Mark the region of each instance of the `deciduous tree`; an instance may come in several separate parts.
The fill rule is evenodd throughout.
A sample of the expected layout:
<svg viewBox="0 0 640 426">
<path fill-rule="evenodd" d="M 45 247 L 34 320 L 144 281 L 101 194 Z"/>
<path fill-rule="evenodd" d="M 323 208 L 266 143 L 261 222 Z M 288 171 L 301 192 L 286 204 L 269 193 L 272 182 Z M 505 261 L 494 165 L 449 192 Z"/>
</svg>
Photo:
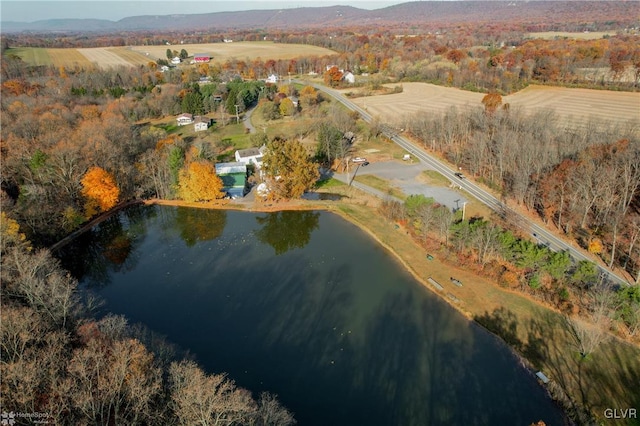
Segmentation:
<svg viewBox="0 0 640 426">
<path fill-rule="evenodd" d="M 87 216 L 90 217 L 98 213 L 109 210 L 117 204 L 120 192 L 115 180 L 111 174 L 105 170 L 99 167 L 91 167 L 81 181 L 82 187 L 81 193 L 86 198 L 85 209 Z"/>
<path fill-rule="evenodd" d="M 269 193 L 273 199 L 285 199 L 298 198 L 306 191 L 312 188 L 320 175 L 317 165 L 311 160 L 304 146 L 296 141 L 286 140 L 279 138 L 275 138 L 267 145 L 266 152 L 263 159 L 263 167 L 270 192 Z"/>
<path fill-rule="evenodd" d="M 224 194 L 222 190 L 223 185 L 222 180 L 217 176 L 214 165 L 207 161 L 195 161 L 188 164 L 179 174 L 178 195 L 183 199 L 190 202 L 209 201 L 221 198 Z"/>
</svg>

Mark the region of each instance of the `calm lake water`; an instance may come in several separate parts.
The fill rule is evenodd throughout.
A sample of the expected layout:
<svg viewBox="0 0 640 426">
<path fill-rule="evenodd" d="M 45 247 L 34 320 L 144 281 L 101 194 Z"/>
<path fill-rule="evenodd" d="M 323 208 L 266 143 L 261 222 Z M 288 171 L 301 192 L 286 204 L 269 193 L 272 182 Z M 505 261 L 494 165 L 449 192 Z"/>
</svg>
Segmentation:
<svg viewBox="0 0 640 426">
<path fill-rule="evenodd" d="M 536 381 L 497 339 L 467 320 L 416 281 L 379 245 L 355 226 L 328 212 L 301 212 L 257 213 L 152 206 L 131 208 L 106 221 L 65 249 L 62 263 L 81 279 L 81 284 L 105 299 L 104 310 L 125 315 L 131 323 L 142 323 L 193 355 L 208 372 L 228 372 L 231 378 L 256 394 L 264 390 L 276 393 L 283 404 L 293 411 L 300 425 L 527 425 L 542 419 L 549 425 L 563 425 L 563 416 Z"/>
</svg>

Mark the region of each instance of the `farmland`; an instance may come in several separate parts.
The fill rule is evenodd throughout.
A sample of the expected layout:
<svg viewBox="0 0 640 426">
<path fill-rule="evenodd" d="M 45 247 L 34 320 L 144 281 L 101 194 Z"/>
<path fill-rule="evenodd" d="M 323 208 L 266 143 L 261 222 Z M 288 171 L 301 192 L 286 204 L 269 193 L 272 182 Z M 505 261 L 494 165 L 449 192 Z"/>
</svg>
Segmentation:
<svg viewBox="0 0 640 426">
<path fill-rule="evenodd" d="M 298 44 L 285 44 L 269 42 L 236 42 L 228 43 L 192 44 L 145 46 L 113 47 L 70 49 L 20 48 L 11 49 L 13 53 L 20 57 L 26 62 L 33 65 L 73 66 L 75 65 L 86 66 L 93 64 L 103 68 L 118 66 L 135 66 L 144 65 L 151 61 L 168 58 L 166 54 L 167 49 L 180 51 L 184 49 L 191 55 L 199 53 L 212 55 L 212 62 L 222 63 L 230 59 L 249 60 L 260 58 L 264 60 L 273 59 L 290 59 L 302 56 L 322 56 L 336 54 L 331 50 L 314 46 Z"/>
<path fill-rule="evenodd" d="M 503 103 L 509 103 L 511 108 L 519 108 L 532 113 L 539 110 L 554 110 L 556 118 L 578 126 L 583 125 L 591 118 L 622 124 L 638 119 L 638 105 L 640 105 L 640 93 L 554 87 L 531 85 L 525 89 L 503 98 Z M 354 98 L 353 102 L 367 110 L 371 114 L 392 123 L 399 122 L 417 112 L 441 113 L 452 107 L 456 107 L 460 109 L 480 107 L 484 94 L 443 87 L 425 83 L 403 83 L 403 93 Z"/>
</svg>

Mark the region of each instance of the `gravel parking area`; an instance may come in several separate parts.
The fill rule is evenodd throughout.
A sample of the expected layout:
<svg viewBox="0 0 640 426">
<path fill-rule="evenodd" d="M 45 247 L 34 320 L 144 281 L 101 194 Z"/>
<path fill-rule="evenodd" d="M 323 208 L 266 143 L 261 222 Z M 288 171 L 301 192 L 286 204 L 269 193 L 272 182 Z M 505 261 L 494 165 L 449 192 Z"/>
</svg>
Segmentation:
<svg viewBox="0 0 640 426">
<path fill-rule="evenodd" d="M 368 166 L 359 168 L 358 175 L 371 174 L 386 179 L 394 186 L 399 187 L 406 195 L 416 195 L 421 194 L 427 197 L 432 197 L 439 203 L 447 206 L 454 210 L 462 207 L 462 203 L 468 201 L 459 193 L 453 189 L 439 186 L 431 186 L 421 181 L 419 177 L 422 172 L 431 169 L 423 163 L 414 161 L 413 163 L 408 163 L 397 161 L 392 161 L 372 162 Z"/>
</svg>

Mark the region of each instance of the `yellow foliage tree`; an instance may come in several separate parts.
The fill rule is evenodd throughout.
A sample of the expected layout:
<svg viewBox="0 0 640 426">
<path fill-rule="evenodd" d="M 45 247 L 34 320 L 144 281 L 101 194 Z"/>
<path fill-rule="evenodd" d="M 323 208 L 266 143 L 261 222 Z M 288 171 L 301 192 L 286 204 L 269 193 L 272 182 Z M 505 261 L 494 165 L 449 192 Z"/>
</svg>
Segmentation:
<svg viewBox="0 0 640 426">
<path fill-rule="evenodd" d="M 280 103 L 279 110 L 281 115 L 284 116 L 290 116 L 294 114 L 295 110 L 293 103 L 289 98 L 284 98 Z"/>
<path fill-rule="evenodd" d="M 91 217 L 98 213 L 109 210 L 117 204 L 119 196 L 119 189 L 113 176 L 105 170 L 99 167 L 92 167 L 85 175 L 81 181 L 82 187 L 81 193 L 86 198 L 85 209 L 87 217 Z"/>
<path fill-rule="evenodd" d="M 602 253 L 603 247 L 601 240 L 597 238 L 593 238 L 589 243 L 588 248 L 589 253 L 598 254 Z"/>
<path fill-rule="evenodd" d="M 0 253 L 4 254 L 7 248 L 11 246 L 17 246 L 21 245 L 30 250 L 30 245 L 26 238 L 25 234 L 21 233 L 18 222 L 8 217 L 4 212 L 0 212 Z"/>
<path fill-rule="evenodd" d="M 221 198 L 225 195 L 222 190 L 223 185 L 222 181 L 215 172 L 215 167 L 209 161 L 196 161 L 190 163 L 179 172 L 178 193 L 179 197 L 190 202 L 209 201 Z"/>
</svg>

